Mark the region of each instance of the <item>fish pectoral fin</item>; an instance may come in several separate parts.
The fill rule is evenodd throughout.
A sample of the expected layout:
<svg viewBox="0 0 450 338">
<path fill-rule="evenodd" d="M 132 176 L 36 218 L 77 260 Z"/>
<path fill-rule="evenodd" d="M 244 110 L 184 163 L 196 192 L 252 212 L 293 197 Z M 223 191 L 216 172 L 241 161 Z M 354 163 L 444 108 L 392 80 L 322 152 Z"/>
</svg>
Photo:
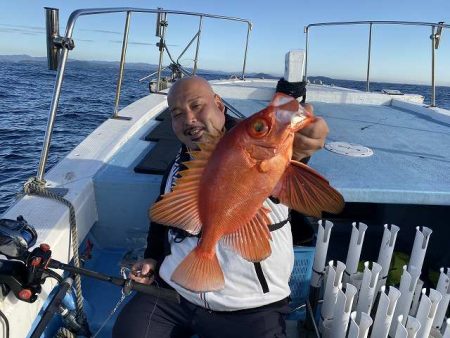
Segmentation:
<svg viewBox="0 0 450 338">
<path fill-rule="evenodd" d="M 180 172 L 181 176 L 177 181 L 173 191 L 163 195 L 161 200 L 157 201 L 150 209 L 149 215 L 152 221 L 162 224 L 179 228 L 195 235 L 199 233 L 202 226 L 198 209 L 198 198 L 199 182 L 203 169 L 192 164 L 191 168 Z"/>
<path fill-rule="evenodd" d="M 320 217 L 323 211 L 336 214 L 340 213 L 344 206 L 344 200 L 341 194 L 331 186 L 327 180 L 313 169 L 302 163 L 295 161 L 291 161 L 283 176 L 273 191 L 272 195 L 280 200 L 280 202 L 301 213 L 310 216 Z"/>
<path fill-rule="evenodd" d="M 252 262 L 259 262 L 270 256 L 271 252 L 270 242 L 271 238 L 270 232 L 268 228 L 270 221 L 266 214 L 268 209 L 262 207 L 255 216 L 248 223 L 241 227 L 236 231 L 230 234 L 224 235 L 221 239 L 220 243 L 225 247 L 234 251 L 246 260 Z"/>
<path fill-rule="evenodd" d="M 186 256 L 186 257 L 175 270 L 170 279 L 185 288 L 194 292 L 202 292 L 217 291 L 223 289 L 225 286 L 224 276 L 217 257 L 215 253 L 213 255 L 203 252 L 197 246 L 193 251 Z"/>
<path fill-rule="evenodd" d="M 162 196 L 162 199 L 157 202 L 150 208 L 149 217 L 155 222 L 162 224 L 179 228 L 195 235 L 200 232 L 202 227 L 198 209 L 198 194 L 201 177 L 210 157 L 222 135 L 218 130 L 215 135 L 204 132 L 204 137 L 206 141 L 198 144 L 201 150 L 189 152 L 194 159 L 183 163 L 188 168 L 179 172 L 180 178 L 177 179 L 176 184 L 172 192 L 167 193 Z"/>
</svg>

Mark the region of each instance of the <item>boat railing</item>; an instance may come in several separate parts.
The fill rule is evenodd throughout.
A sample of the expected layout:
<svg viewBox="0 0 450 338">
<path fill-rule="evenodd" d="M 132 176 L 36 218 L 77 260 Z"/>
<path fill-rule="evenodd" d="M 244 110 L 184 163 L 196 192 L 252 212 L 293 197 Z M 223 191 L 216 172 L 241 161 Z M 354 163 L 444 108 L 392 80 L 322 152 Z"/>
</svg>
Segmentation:
<svg viewBox="0 0 450 338">
<path fill-rule="evenodd" d="M 43 180 L 52 134 L 64 76 L 65 69 L 68 58 L 69 51 L 76 47 L 72 38 L 73 32 L 77 19 L 82 16 L 115 13 L 126 13 L 125 24 L 122 43 L 121 56 L 116 90 L 114 111 L 111 118 L 126 119 L 128 118 L 118 116 L 121 87 L 128 43 L 129 30 L 132 13 L 145 13 L 156 14 L 157 18 L 156 27 L 156 36 L 160 38 L 158 45 L 159 51 L 159 61 L 157 75 L 157 83 L 156 87 L 159 92 L 161 79 L 163 58 L 164 50 L 168 53 L 171 60 L 173 59 L 167 49 L 165 38 L 166 29 L 168 24 L 167 17 L 170 15 L 180 15 L 198 17 L 199 21 L 198 30 L 176 61 L 178 65 L 179 59 L 195 41 L 196 45 L 193 70 L 189 75 L 195 75 L 198 69 L 198 59 L 203 19 L 206 18 L 239 22 L 247 25 L 247 30 L 241 78 L 244 80 L 247 57 L 248 44 L 252 23 L 248 20 L 240 18 L 202 13 L 170 10 L 160 8 L 156 9 L 146 9 L 126 7 L 119 8 L 89 9 L 82 9 L 72 12 L 68 20 L 64 36 L 60 36 L 59 31 L 59 10 L 55 8 L 45 8 L 46 12 L 47 42 L 47 56 L 49 69 L 57 70 L 56 78 L 46 131 L 37 174 L 37 179 L 42 182 Z"/>
<path fill-rule="evenodd" d="M 370 72 L 371 58 L 372 36 L 372 29 L 374 25 L 396 25 L 419 26 L 424 26 L 431 27 L 431 33 L 430 37 L 431 41 L 431 102 L 430 106 L 435 107 L 435 101 L 436 95 L 435 86 L 435 51 L 438 49 L 442 35 L 443 28 L 450 28 L 450 26 L 442 22 L 435 23 L 427 22 L 394 21 L 352 21 L 350 22 L 337 22 L 315 23 L 305 26 L 304 31 L 306 38 L 306 47 L 304 81 L 307 81 L 308 50 L 309 40 L 309 30 L 313 27 L 333 26 L 354 25 L 369 25 L 368 42 L 368 46 L 366 80 L 366 91 L 370 91 Z"/>
</svg>

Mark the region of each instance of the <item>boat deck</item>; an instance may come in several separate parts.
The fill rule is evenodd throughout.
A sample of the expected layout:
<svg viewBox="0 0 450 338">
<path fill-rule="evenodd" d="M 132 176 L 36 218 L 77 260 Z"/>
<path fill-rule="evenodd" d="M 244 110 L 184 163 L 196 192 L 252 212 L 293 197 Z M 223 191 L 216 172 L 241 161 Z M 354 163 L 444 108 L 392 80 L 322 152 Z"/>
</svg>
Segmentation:
<svg viewBox="0 0 450 338">
<path fill-rule="evenodd" d="M 312 158 L 310 165 L 327 177 L 344 195 L 347 202 L 396 203 L 438 205 L 450 205 L 450 132 L 450 117 L 441 115 L 433 111 L 421 112 L 394 106 L 376 106 L 346 105 L 316 102 L 315 107 L 317 114 L 323 116 L 329 124 L 330 132 L 326 142 L 344 142 L 357 144 L 370 148 L 374 154 L 369 157 L 352 157 L 327 151 L 320 151 Z"/>
<path fill-rule="evenodd" d="M 331 130 L 326 142 L 344 142 L 368 147 L 373 151 L 373 155 L 368 157 L 352 157 L 325 150 L 315 153 L 309 164 L 322 174 L 342 193 L 347 202 L 393 203 L 436 205 L 450 205 L 450 147 L 450 116 L 438 112 L 420 105 L 407 103 L 402 100 L 396 100 L 385 94 L 360 92 L 339 88 L 314 86 L 308 96 L 308 102 L 313 103 L 315 114 L 325 118 Z M 267 106 L 269 100 L 256 90 L 263 91 L 267 97 L 268 91 L 274 91 L 266 82 L 259 87 L 250 85 L 242 86 L 240 96 L 249 95 L 255 98 L 245 99 L 236 95 L 235 88 L 229 84 L 217 86 L 223 97 L 237 109 L 247 116 Z"/>
</svg>

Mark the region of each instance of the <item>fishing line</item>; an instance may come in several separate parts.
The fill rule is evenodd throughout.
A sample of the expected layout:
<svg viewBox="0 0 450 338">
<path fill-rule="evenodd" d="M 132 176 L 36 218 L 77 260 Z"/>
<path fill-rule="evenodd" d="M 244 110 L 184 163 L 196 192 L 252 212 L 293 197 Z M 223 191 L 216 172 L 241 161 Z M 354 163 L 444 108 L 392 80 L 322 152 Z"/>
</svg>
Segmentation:
<svg viewBox="0 0 450 338">
<path fill-rule="evenodd" d="M 148 322 L 145 333 L 144 338 L 147 338 L 151 324 L 151 320 L 156 309 L 157 303 L 158 305 L 159 296 L 159 294 L 156 299 L 155 303 L 149 317 Z M 155 279 L 154 282 L 159 289 L 160 287 L 157 281 Z"/>
</svg>

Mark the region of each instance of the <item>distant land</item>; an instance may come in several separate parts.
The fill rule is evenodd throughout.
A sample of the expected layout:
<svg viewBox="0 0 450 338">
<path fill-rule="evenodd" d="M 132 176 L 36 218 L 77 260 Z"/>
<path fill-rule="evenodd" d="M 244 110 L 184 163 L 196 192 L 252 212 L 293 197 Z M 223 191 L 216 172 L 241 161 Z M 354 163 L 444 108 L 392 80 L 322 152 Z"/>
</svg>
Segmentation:
<svg viewBox="0 0 450 338">
<path fill-rule="evenodd" d="M 0 55 L 0 62 L 13 62 L 17 63 L 28 62 L 47 62 L 47 57 L 35 57 L 24 54 L 19 55 Z M 69 59 L 68 62 L 71 63 L 91 65 L 100 64 L 105 65 L 118 66 L 120 61 L 104 61 L 88 60 L 90 61 L 83 60 Z M 152 71 L 157 69 L 158 65 L 154 64 L 144 63 L 139 63 L 127 62 L 125 67 L 129 67 L 133 69 L 143 69 Z M 219 75 L 225 75 L 230 76 L 236 74 L 240 74 L 241 71 L 235 72 L 227 72 L 215 70 L 205 69 L 198 68 L 198 73 L 213 73 Z M 277 76 L 260 72 L 256 73 L 246 73 L 246 76 L 251 77 L 271 79 L 277 79 L 281 76 Z M 193 69 L 187 68 L 189 70 Z"/>
<path fill-rule="evenodd" d="M 0 62 L 14 62 L 18 63 L 25 62 L 47 62 L 47 57 L 35 57 L 24 54 L 19 55 L 0 55 Z M 320 83 L 331 85 L 345 85 L 348 81 L 364 84 L 366 82 L 361 80 L 341 79 L 337 79 L 324 76 L 316 76 L 312 75 L 308 76 L 308 80 L 313 83 Z M 99 64 L 114 67 L 118 67 L 120 61 L 81 60 L 70 59 L 69 58 L 68 63 L 76 63 L 82 65 L 92 65 Z M 156 71 L 158 65 L 147 63 L 139 63 L 127 62 L 125 67 L 133 69 L 142 69 L 148 71 Z M 198 74 L 211 74 L 222 75 L 227 77 L 242 73 L 240 71 L 230 72 L 208 69 L 204 69 L 198 68 Z M 282 76 L 259 72 L 253 72 L 251 73 L 247 72 L 246 77 L 260 78 L 265 79 L 278 79 Z M 401 84 L 410 85 L 414 85 L 410 83 L 407 84 L 399 82 L 370 81 L 371 83 L 386 84 L 392 84 L 396 85 Z M 447 85 L 438 85 L 435 87 L 450 87 Z M 416 85 L 431 86 L 428 84 L 423 84 L 417 83 Z M 191 67 L 186 69 L 192 71 Z"/>
</svg>

